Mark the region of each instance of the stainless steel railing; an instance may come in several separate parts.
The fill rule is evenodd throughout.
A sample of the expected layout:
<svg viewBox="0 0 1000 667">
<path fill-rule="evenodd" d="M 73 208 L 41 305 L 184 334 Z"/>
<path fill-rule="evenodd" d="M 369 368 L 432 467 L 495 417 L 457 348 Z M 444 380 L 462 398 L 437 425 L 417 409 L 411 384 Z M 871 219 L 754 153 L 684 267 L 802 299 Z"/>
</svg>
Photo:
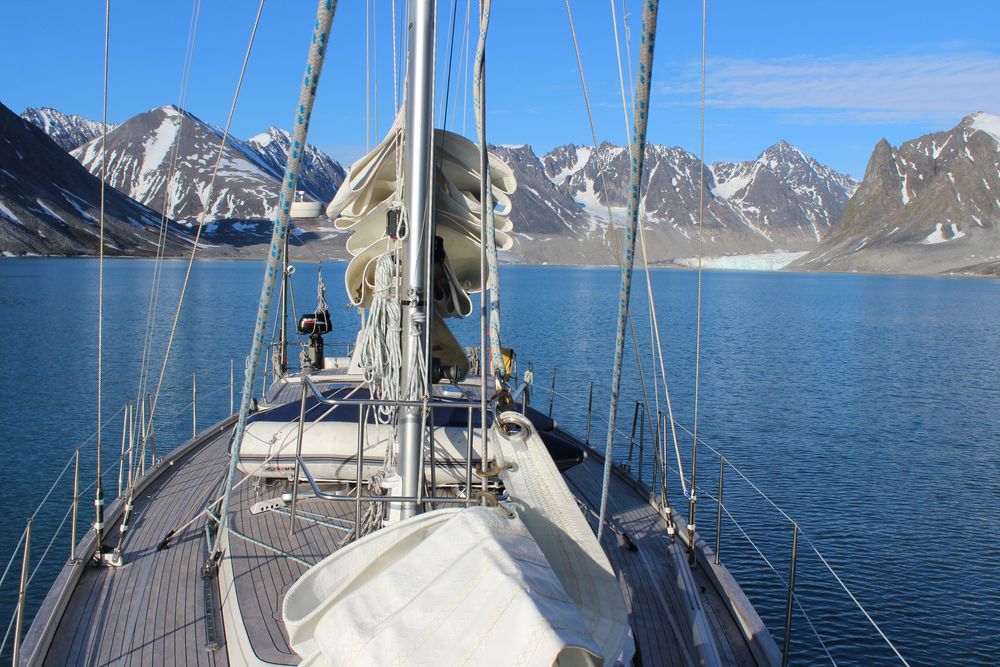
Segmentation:
<svg viewBox="0 0 1000 667">
<path fill-rule="evenodd" d="M 787 663 L 793 648 L 793 614 L 797 611 L 804 620 L 822 655 L 832 663 L 837 664 L 828 642 L 823 637 L 796 588 L 796 576 L 801 564 L 801 546 L 805 546 L 818 561 L 818 568 L 826 572 L 832 589 L 842 591 L 894 660 L 908 666 L 907 660 L 823 554 L 817 545 L 798 523 L 721 451 L 699 436 L 698 444 L 713 455 L 718 463 L 717 488 L 710 489 L 699 482 L 697 488 L 690 489 L 690 477 L 670 463 L 669 419 L 662 411 L 654 421 L 646 417 L 644 404 L 635 401 L 630 432 L 616 426 L 615 461 L 620 471 L 647 488 L 658 501 L 667 502 L 667 477 L 676 479 L 684 486 L 685 498 L 698 497 L 706 498 L 715 505 L 714 545 L 714 563 L 721 564 L 722 538 L 727 521 L 747 543 L 751 551 L 781 585 L 784 597 L 782 607 L 783 632 L 782 636 L 783 664 Z M 760 499 L 784 521 L 790 534 L 790 544 L 787 573 L 783 575 L 776 565 L 766 556 L 759 542 L 739 518 L 733 505 L 724 503 L 727 475 L 743 483 L 752 495 Z M 519 386 L 519 391 L 529 394 L 535 392 L 548 392 L 548 410 L 551 415 L 556 397 L 577 409 L 578 421 L 585 422 L 584 442 L 589 446 L 592 421 L 598 421 L 608 426 L 608 419 L 593 410 L 593 382 L 580 387 L 580 394 L 574 396 L 558 391 L 555 384 L 556 374 L 554 370 L 550 387 L 533 383 L 529 387 Z M 684 425 L 675 420 L 673 426 L 689 436 L 694 435 Z M 647 442 L 648 426 L 655 423 Z M 697 538 L 697 534 L 691 538 L 692 545 Z"/>
<path fill-rule="evenodd" d="M 11 656 L 15 665 L 18 661 L 25 625 L 29 621 L 30 586 L 42 571 L 68 521 L 70 528 L 67 563 L 79 564 L 78 544 L 83 540 L 78 535 L 80 499 L 96 487 L 96 479 L 81 487 L 82 477 L 86 472 L 81 465 L 81 455 L 97 434 L 96 430 L 71 452 L 68 458 L 27 519 L 26 525 L 0 575 L 0 592 L 10 591 L 7 579 L 19 555 L 21 566 L 16 592 L 16 603 L 0 645 L 0 656 Z M 198 424 L 198 404 L 230 390 L 230 415 L 234 382 L 233 376 L 234 362 L 228 361 L 229 381 L 208 392 L 198 392 L 198 375 L 216 375 L 219 368 L 209 368 L 192 375 L 191 401 L 181 405 L 176 413 L 154 424 L 145 419 L 150 398 L 144 396 L 139 407 L 132 401 L 125 404 L 103 422 L 101 429 L 108 429 L 117 419 L 122 418 L 121 443 L 118 459 L 106 463 L 104 476 L 118 467 L 117 498 L 123 498 L 157 468 L 156 432 L 163 432 L 181 417 L 190 414 L 192 419 L 192 438 L 196 435 Z M 50 502 L 63 486 L 72 467 L 72 489 L 65 513 L 51 515 Z M 37 558 L 33 557 L 33 542 L 39 538 L 40 520 L 45 518 L 58 522 Z M 142 419 L 135 418 L 138 411 Z M 92 523 L 87 531 L 94 530 Z"/>
</svg>

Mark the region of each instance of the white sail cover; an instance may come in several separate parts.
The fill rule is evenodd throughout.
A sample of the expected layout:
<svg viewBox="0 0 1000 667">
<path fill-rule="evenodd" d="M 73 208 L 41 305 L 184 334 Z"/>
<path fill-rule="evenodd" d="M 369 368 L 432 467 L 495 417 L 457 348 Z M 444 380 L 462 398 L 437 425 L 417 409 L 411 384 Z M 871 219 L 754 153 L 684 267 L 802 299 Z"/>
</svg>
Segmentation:
<svg viewBox="0 0 1000 667">
<path fill-rule="evenodd" d="M 538 434 L 527 418 L 516 412 L 504 412 L 499 417 L 503 422 L 517 424 L 508 437 L 496 428 L 490 433 L 490 450 L 501 469 L 500 477 L 513 504 L 521 508 L 522 520 L 546 557 L 583 620 L 586 632 L 598 644 L 605 665 L 630 664 L 634 648 L 625 600 L 611 564 Z"/>
<path fill-rule="evenodd" d="M 487 665 L 590 666 L 605 663 L 597 643 L 586 632 L 590 624 L 583 619 L 539 547 L 517 514 L 501 508 L 474 507 L 433 511 L 393 525 L 368 536 L 331 555 L 305 573 L 290 589 L 283 603 L 283 616 L 292 648 L 303 657 L 302 665 Z"/>
<path fill-rule="evenodd" d="M 435 130 L 434 175 L 435 188 L 434 197 L 436 235 L 443 239 L 446 255 L 444 275 L 435 277 L 435 284 L 439 287 L 434 296 L 436 311 L 442 317 L 468 315 L 471 311 L 471 301 L 467 294 L 481 290 L 480 267 L 480 159 L 478 146 L 462 136 L 442 130 Z M 386 216 L 389 211 L 401 205 L 401 193 L 397 181 L 405 137 L 401 114 L 383 141 L 370 152 L 352 165 L 347 178 L 327 208 L 327 215 L 338 229 L 352 230 L 346 246 L 352 257 L 345 274 L 346 289 L 353 305 L 370 307 L 375 279 L 375 261 L 382 255 L 393 250 L 395 243 L 387 234 Z M 496 240 L 498 251 L 512 248 L 509 195 L 517 189 L 513 172 L 503 161 L 491 154 L 489 158 L 496 217 Z"/>
</svg>

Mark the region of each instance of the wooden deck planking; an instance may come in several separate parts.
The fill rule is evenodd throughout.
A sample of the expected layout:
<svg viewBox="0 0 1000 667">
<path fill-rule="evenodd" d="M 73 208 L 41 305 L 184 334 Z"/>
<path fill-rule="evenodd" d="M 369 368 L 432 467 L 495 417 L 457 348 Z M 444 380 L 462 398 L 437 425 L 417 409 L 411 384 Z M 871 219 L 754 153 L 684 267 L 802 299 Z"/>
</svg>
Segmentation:
<svg viewBox="0 0 1000 667">
<path fill-rule="evenodd" d="M 227 665 L 226 649 L 206 652 L 204 585 L 199 573 L 204 559 L 203 524 L 199 522 L 173 540 L 167 551 L 154 550 L 167 531 L 195 515 L 213 497 L 225 468 L 228 431 L 182 457 L 138 497 L 125 552 L 126 565 L 120 568 L 87 567 L 74 591 L 46 659 L 47 664 L 198 665 Z M 675 584 L 677 574 L 668 553 L 665 522 L 640 493 L 624 480 L 613 474 L 609 506 L 611 520 L 627 532 L 640 551 L 629 552 L 612 530 L 605 531 L 604 546 L 619 577 L 643 665 L 688 665 L 693 654 Z M 282 600 L 291 584 L 306 570 L 302 565 L 239 538 L 231 536 L 228 556 L 233 566 L 238 600 L 253 650 L 261 659 L 278 664 L 297 664 L 298 656 L 290 649 L 280 614 Z M 309 521 L 298 520 L 294 535 L 288 536 L 289 515 L 270 511 L 254 516 L 248 510 L 253 503 L 280 495 L 285 488 L 279 485 L 259 490 L 249 481 L 233 496 L 233 528 L 314 564 L 334 551 L 345 532 Z M 694 575 L 725 664 L 744 666 L 756 664 L 726 605 L 703 572 L 695 568 Z M 564 475 L 573 493 L 596 511 L 600 498 L 603 464 L 590 457 Z M 355 504 L 301 498 L 299 509 L 353 520 Z M 118 527 L 113 526 L 105 544 L 116 542 Z M 223 627 L 217 623 L 218 641 L 223 642 Z"/>
<path fill-rule="evenodd" d="M 628 534 L 638 548 L 638 552 L 628 552 L 611 530 L 605 530 L 604 545 L 623 581 L 623 587 L 635 593 L 629 596 L 634 632 L 639 646 L 643 665 L 664 665 L 687 664 L 688 656 L 694 655 L 688 632 L 684 632 L 685 616 L 681 611 L 683 602 L 675 584 L 677 573 L 667 550 L 666 522 L 638 491 L 618 476 L 613 474 L 608 498 L 609 518 Z M 749 647 L 723 601 L 700 568 L 694 568 L 693 575 L 724 663 L 743 667 L 757 664 Z M 603 476 L 603 464 L 594 458 L 587 458 L 584 462 L 565 473 L 570 489 L 596 511 L 599 507 Z"/>
<path fill-rule="evenodd" d="M 178 526 L 200 510 L 224 469 L 228 431 L 184 455 L 137 497 L 123 551 L 124 566 L 115 568 L 87 565 L 64 613 L 44 663 L 53 665 L 76 664 L 168 665 L 173 664 L 208 665 L 227 664 L 225 652 L 206 652 L 204 591 L 199 574 L 203 553 L 200 522 L 175 538 L 167 550 L 156 552 L 156 547 L 167 531 Z M 111 548 L 118 540 L 119 526 L 110 526 L 104 545 Z"/>
<path fill-rule="evenodd" d="M 263 660 L 277 664 L 298 664 L 299 658 L 289 646 L 286 632 L 281 619 L 281 605 L 288 588 L 307 570 L 302 565 L 262 547 L 237 537 L 230 537 L 230 555 L 236 586 L 237 598 L 254 653 Z M 286 513 L 272 512 L 250 515 L 249 508 L 256 502 L 278 496 L 286 489 L 282 486 L 271 487 L 258 494 L 251 482 L 242 486 L 234 498 L 232 515 L 234 528 L 247 536 L 267 543 L 311 563 L 318 562 L 337 549 L 337 544 L 344 534 L 337 529 L 300 518 L 296 520 L 296 531 L 290 536 L 288 531 L 290 518 Z M 334 502 L 311 498 L 302 498 L 297 507 L 304 511 L 353 520 L 355 504 Z M 300 487 L 302 493 L 309 491 Z"/>
</svg>

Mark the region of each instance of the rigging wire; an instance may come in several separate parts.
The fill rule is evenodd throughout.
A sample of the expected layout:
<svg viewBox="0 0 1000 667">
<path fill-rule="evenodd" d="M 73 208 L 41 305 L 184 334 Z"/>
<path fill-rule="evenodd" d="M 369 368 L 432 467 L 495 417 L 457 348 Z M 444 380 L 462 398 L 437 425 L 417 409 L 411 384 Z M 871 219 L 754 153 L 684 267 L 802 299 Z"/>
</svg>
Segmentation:
<svg viewBox="0 0 1000 667">
<path fill-rule="evenodd" d="M 371 71 L 370 58 L 371 54 L 370 39 L 370 29 L 371 25 L 370 14 L 370 10 L 371 0 L 365 0 L 365 73 L 364 88 L 365 110 L 365 137 L 366 153 L 370 151 L 371 147 L 371 92 L 370 75 Z"/>
<path fill-rule="evenodd" d="M 239 454 L 250 408 L 256 374 L 263 348 L 263 340 L 273 303 L 274 287 L 278 269 L 278 260 L 290 219 L 290 209 L 296 183 L 302 163 L 302 150 L 290 150 L 276 212 L 269 253 L 259 299 L 256 321 L 245 373 L 238 420 L 234 432 L 225 484 L 226 489 L 220 514 L 221 523 L 212 552 L 218 554 L 222 538 L 227 530 L 228 511 Z M 320 0 L 304 75 L 296 109 L 292 147 L 304 147 L 307 141 L 308 127 L 323 65 L 329 44 L 330 30 L 337 3 L 332 0 Z"/>
<path fill-rule="evenodd" d="M 645 274 L 647 301 L 650 317 L 650 344 L 659 361 L 659 373 L 662 378 L 673 444 L 679 466 L 681 466 L 680 448 L 674 421 L 672 403 L 663 355 L 663 347 L 659 327 L 654 293 L 652 288 L 644 223 L 638 226 L 642 260 Z M 618 34 L 617 15 L 615 8 L 615 0 L 611 0 L 611 4 L 622 105 L 627 137 L 629 132 L 625 87 Z M 656 363 L 653 363 L 653 379 L 656 414 L 659 415 L 660 411 Z M 683 495 L 687 496 L 688 492 L 683 476 L 681 478 Z M 665 450 L 663 461 L 667 460 Z M 631 146 L 629 141 L 629 151 L 631 155 Z"/>
<path fill-rule="evenodd" d="M 471 6 L 471 0 L 466 0 L 465 16 L 458 67 L 458 71 L 456 77 L 458 84 L 466 100 L 467 100 L 467 90 L 468 82 L 467 71 L 469 26 Z M 459 104 L 459 95 L 456 94 L 452 106 L 452 115 L 457 117 Z M 463 127 L 462 133 L 465 134 L 465 119 L 463 115 Z M 463 105 L 463 114 L 467 109 Z M 457 130 L 457 120 L 455 124 Z"/>
<path fill-rule="evenodd" d="M 97 336 L 97 393 L 96 400 L 98 428 L 96 446 L 96 458 L 97 471 L 95 501 L 96 521 L 94 526 L 97 542 L 97 551 L 101 554 L 104 523 L 104 499 L 102 479 L 102 435 L 101 431 L 102 421 L 103 333 L 104 256 L 104 244 L 107 167 L 107 140 L 108 128 L 107 117 L 109 74 L 110 28 L 110 0 L 105 1 L 105 25 L 103 97 L 102 141 L 99 223 L 98 317 Z"/>
<path fill-rule="evenodd" d="M 465 57 L 465 62 L 463 86 L 463 103 L 462 101 L 463 111 L 462 134 L 465 135 L 467 131 L 467 122 L 469 113 L 468 102 L 469 81 L 471 73 L 472 59 L 470 56 L 472 48 L 472 41 L 470 38 L 464 55 Z M 466 23 L 466 32 L 471 36 L 469 29 L 471 13 L 471 0 L 467 0 Z"/>
<path fill-rule="evenodd" d="M 397 43 L 397 25 L 396 10 L 397 0 L 391 0 L 392 38 L 393 91 L 394 117 L 398 113 L 399 107 L 398 80 Z"/>
<path fill-rule="evenodd" d="M 147 388 L 153 333 L 158 308 L 159 288 L 162 271 L 168 222 L 167 212 L 171 210 L 171 191 L 170 184 L 176 171 L 179 154 L 179 140 L 172 146 L 167 177 L 164 183 L 164 199 L 162 207 L 157 250 L 154 267 L 147 318 L 136 399 L 136 403 L 140 402 L 145 394 Z M 190 22 L 178 103 L 178 108 L 184 111 L 193 61 L 194 49 L 200 13 L 201 0 L 194 0 L 192 7 L 192 14 Z M 181 136 L 187 116 L 182 113 L 178 132 Z"/>
<path fill-rule="evenodd" d="M 586 82 L 577 38 L 569 0 L 566 0 L 567 14 L 578 67 L 591 134 L 595 149 L 598 147 L 596 128 L 589 99 L 589 93 Z M 612 247 L 619 270 L 623 268 L 622 252 L 616 235 L 614 231 L 614 220 L 611 208 L 606 174 L 603 165 L 599 172 L 607 213 Z M 633 322 L 629 317 L 629 326 L 635 352 L 638 372 L 646 409 L 647 421 L 652 432 L 652 418 L 649 414 L 649 398 L 639 351 L 638 341 Z"/>
<path fill-rule="evenodd" d="M 452 67 L 454 52 L 456 18 L 457 14 L 457 0 L 452 0 L 451 9 L 451 13 L 447 40 L 448 48 L 448 55 L 445 82 L 445 93 L 439 113 L 443 116 L 442 129 L 447 129 L 448 111 L 448 105 L 450 98 L 450 92 L 452 81 Z"/>
<path fill-rule="evenodd" d="M 626 50 L 626 62 L 630 65 L 626 69 L 628 75 L 630 99 L 630 106 L 634 107 L 635 86 L 634 84 L 631 66 L 632 61 L 631 50 L 631 31 L 628 23 L 630 14 L 627 10 L 627 0 L 622 0 L 622 16 L 625 46 Z"/>
<path fill-rule="evenodd" d="M 627 212 L 627 222 L 619 303 L 612 386 L 611 406 L 609 412 L 609 427 L 604 467 L 598 541 L 602 538 L 609 489 L 614 438 L 614 424 L 621 378 L 621 371 L 625 342 L 625 324 L 630 321 L 629 310 L 633 259 L 635 247 L 635 229 L 638 223 L 642 177 L 648 115 L 648 101 L 651 79 L 658 8 L 658 0 L 650 0 L 644 5 L 643 18 L 643 43 L 645 47 L 640 54 L 639 67 L 641 88 L 638 92 L 634 114 L 632 162 L 630 178 L 630 195 Z M 565 1 L 569 14 L 569 0 Z"/>
<path fill-rule="evenodd" d="M 689 499 L 688 529 L 693 533 L 696 525 L 696 502 L 697 452 L 699 417 L 700 367 L 701 355 L 702 307 L 703 272 L 703 238 L 705 175 L 705 106 L 707 31 L 707 0 L 702 0 L 701 79 L 700 100 L 700 180 L 698 226 L 697 300 L 696 323 L 695 376 L 694 381 L 694 403 L 691 469 L 691 492 Z M 693 544 L 689 550 L 689 559 L 694 559 Z"/>
<path fill-rule="evenodd" d="M 151 429 L 170 354 L 192 270 L 193 264 L 201 234 L 204 227 L 204 221 L 210 206 L 216 180 L 225 151 L 235 110 L 264 7 L 264 0 L 260 0 L 229 112 L 204 201 L 204 206 L 199 218 L 179 297 L 166 347 L 157 385 L 154 395 L 147 424 L 147 436 Z"/>
<path fill-rule="evenodd" d="M 576 57 L 590 130 L 595 149 L 599 146 L 585 76 L 569 0 L 566 0 L 567 15 Z M 622 252 L 616 235 L 614 231 L 614 221 L 607 184 L 607 177 L 603 166 L 598 174 L 600 178 L 608 217 L 608 225 L 612 247 L 619 270 L 623 268 Z M 652 416 L 648 408 L 650 404 L 644 372 L 641 361 L 638 340 L 632 318 L 627 318 L 636 358 L 637 367 L 645 405 L 647 421 L 652 434 Z"/>
</svg>

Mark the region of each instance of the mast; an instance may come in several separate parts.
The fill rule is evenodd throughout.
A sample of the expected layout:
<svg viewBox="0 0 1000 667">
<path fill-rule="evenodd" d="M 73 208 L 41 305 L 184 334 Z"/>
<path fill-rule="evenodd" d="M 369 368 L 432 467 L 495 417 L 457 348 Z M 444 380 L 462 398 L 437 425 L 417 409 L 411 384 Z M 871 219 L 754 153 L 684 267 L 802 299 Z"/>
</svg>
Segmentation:
<svg viewBox="0 0 1000 667">
<path fill-rule="evenodd" d="M 404 400 L 419 400 L 431 394 L 430 374 L 424 360 L 423 340 L 429 341 L 432 321 L 428 311 L 427 269 L 431 259 L 427 251 L 434 238 L 432 157 L 433 153 L 433 132 L 435 0 L 410 0 L 409 53 L 407 68 L 408 91 L 405 100 L 405 119 L 403 173 L 404 206 L 406 230 L 400 295 L 402 310 L 402 359 L 400 396 Z M 422 442 L 426 414 L 419 407 L 400 408 L 397 430 L 399 449 L 397 472 L 402 478 L 402 496 L 413 497 L 419 496 L 422 486 Z M 402 503 L 402 518 L 413 516 L 420 510 L 415 502 Z"/>
</svg>

